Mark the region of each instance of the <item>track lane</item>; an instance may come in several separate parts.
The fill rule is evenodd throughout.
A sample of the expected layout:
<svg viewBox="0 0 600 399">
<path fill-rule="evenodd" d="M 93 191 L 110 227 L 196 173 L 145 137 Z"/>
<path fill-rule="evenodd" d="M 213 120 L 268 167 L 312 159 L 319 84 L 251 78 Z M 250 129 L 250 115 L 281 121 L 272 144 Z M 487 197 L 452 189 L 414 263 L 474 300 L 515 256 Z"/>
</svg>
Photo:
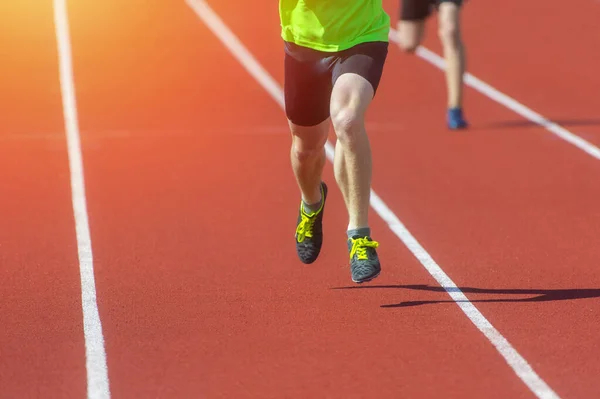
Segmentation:
<svg viewBox="0 0 600 399">
<path fill-rule="evenodd" d="M 599 209 L 594 199 L 600 194 L 592 183 L 597 175 L 597 161 L 571 147 L 539 128 L 522 127 L 508 130 L 498 127 L 484 131 L 477 129 L 471 134 L 449 134 L 431 114 L 432 110 L 442 115 L 445 101 L 443 76 L 439 71 L 415 57 L 401 57 L 396 49 L 391 49 L 391 54 L 376 104 L 369 116 L 376 166 L 374 186 L 387 203 L 392 205 L 417 237 L 492 322 L 559 393 L 571 397 L 586 397 L 599 389 L 594 378 L 600 365 L 594 355 L 597 344 L 597 323 L 589 316 L 598 312 L 598 288 L 591 282 L 598 281 L 598 273 L 591 266 L 600 255 L 594 244 Z M 228 8 L 215 2 L 213 6 L 274 76 L 282 76 L 282 66 L 276 49 L 279 44 L 276 9 L 263 17 L 273 24 L 252 24 L 241 16 L 250 13 L 251 4 L 236 16 Z M 469 90 L 470 110 L 484 125 L 515 117 L 510 111 Z M 424 300 L 424 307 L 447 307 L 452 305 Z M 416 287 L 421 292 L 436 291 L 435 287 Z M 538 296 L 540 301 L 519 300 Z M 565 329 L 570 325 L 582 326 L 576 329 Z M 401 291 L 400 287 L 387 290 Z"/>
<path fill-rule="evenodd" d="M 429 143 L 441 140 L 440 151 L 453 153 L 463 166 L 459 179 L 451 178 L 458 170 L 456 162 L 439 165 L 439 152 L 431 155 L 438 162 L 418 165 L 430 175 L 439 173 L 438 169 L 451 172 L 445 180 L 455 186 L 452 190 L 426 191 L 432 205 L 440 210 L 434 214 L 425 210 L 414 226 L 416 231 L 425 225 L 422 218 L 450 221 L 433 225 L 429 235 L 448 226 L 460 226 L 468 232 L 468 239 L 477 243 L 476 254 L 482 246 L 491 255 L 469 262 L 459 259 L 468 256 L 458 240 L 441 239 L 440 253 L 450 269 L 480 269 L 490 277 L 471 273 L 464 284 L 469 287 L 490 289 L 472 293 L 471 297 L 491 301 L 480 305 L 483 311 L 493 312 L 513 331 L 505 336 L 515 343 L 524 342 L 522 353 L 536 365 L 551 385 L 569 397 L 588 397 L 600 391 L 600 387 L 594 376 L 600 372 L 600 364 L 594 354 L 598 349 L 598 324 L 592 315 L 600 312 L 597 302 L 600 275 L 594 267 L 600 254 L 595 241 L 600 210 L 595 199 L 599 193 L 595 184 L 600 170 L 597 160 L 510 112 L 495 112 L 483 96 L 467 90 L 467 113 L 475 128 L 462 139 L 459 147 L 447 145 L 445 131 L 429 137 Z M 598 36 L 592 34 L 600 9 L 589 2 L 578 0 L 568 4 L 536 1 L 526 3 L 508 2 L 502 7 L 490 7 L 480 2 L 468 2 L 464 10 L 463 28 L 468 47 L 469 72 L 594 144 L 600 144 L 597 95 L 599 62 L 592 49 L 599 47 Z M 425 45 L 441 55 L 441 49 L 436 34 L 436 19 L 429 20 Z M 411 128 L 420 130 L 426 126 L 426 106 Z M 411 82 L 411 75 L 397 75 L 398 83 L 390 92 Z M 483 142 L 491 144 L 498 152 L 480 153 Z M 436 91 L 444 90 L 442 74 L 438 72 Z M 386 1 L 386 7 L 394 15 L 398 3 Z M 414 61 L 400 54 L 397 59 L 403 64 Z M 451 202 L 452 206 L 438 205 L 439 197 Z M 424 71 L 433 67 L 419 59 Z M 516 319 L 511 323 L 510 311 L 515 311 Z M 511 278 L 514 269 L 518 269 L 518 277 Z M 484 168 L 492 160 L 497 166 Z M 493 206 L 492 198 L 503 206 Z M 448 237 L 457 237 L 452 229 Z"/>
<path fill-rule="evenodd" d="M 600 106 L 597 93 L 600 89 L 600 81 L 597 72 L 600 68 L 600 62 L 594 50 L 600 46 L 600 37 L 594 33 L 600 13 L 599 4 L 586 0 L 577 0 L 566 3 L 535 0 L 524 3 L 518 0 L 505 2 L 499 7 L 490 7 L 486 2 L 466 1 L 462 17 L 464 39 L 467 47 L 468 71 L 477 77 L 596 146 L 600 146 L 600 118 L 597 111 Z M 537 125 L 517 115 L 508 116 L 502 119 L 485 120 L 471 110 L 473 103 L 466 97 L 467 114 L 475 129 L 474 134 L 481 134 L 490 130 L 505 133 L 516 129 L 530 135 L 537 129 Z M 437 18 L 431 18 L 427 25 L 424 45 L 438 54 L 442 54 L 437 32 Z M 385 0 L 384 5 L 393 18 L 392 24 L 396 26 L 399 5 L 399 1 Z"/>
<path fill-rule="evenodd" d="M 411 307 L 401 316 L 379 306 L 399 299 L 398 292 L 335 289 L 350 283 L 344 240 L 346 216 L 329 167 L 326 176 L 333 189 L 328 203 L 326 232 L 330 230 L 320 262 L 307 268 L 297 262 L 292 241 L 298 195 L 288 162 L 289 137 L 283 113 L 182 3 L 181 8 L 152 2 L 119 4 L 119 17 L 114 16 L 116 1 L 93 5 L 72 6 L 72 34 L 92 233 L 94 242 L 99 300 L 105 332 L 111 389 L 114 398 L 161 395 L 175 398 L 201 394 L 206 397 L 273 397 L 284 393 L 294 398 L 328 393 L 350 398 L 375 392 L 381 397 L 397 397 L 399 392 L 433 398 L 442 390 L 450 395 L 472 394 L 493 397 L 528 397 L 532 396 L 456 307 L 440 315 L 424 308 Z M 433 280 L 421 269 L 379 219 L 373 218 L 373 227 L 383 245 L 381 253 L 388 263 L 379 283 L 434 284 Z M 414 290 L 406 289 L 399 296 L 414 301 Z M 446 297 L 441 293 L 425 294 L 433 300 Z M 111 30 L 100 30 L 111 21 Z"/>
<path fill-rule="evenodd" d="M 0 5 L 0 109 L 0 180 L 2 187 L 2 228 L 0 232 L 0 287 L 2 328 L 0 334 L 0 398 L 35 398 L 44 397 L 61 398 L 84 397 L 86 389 L 85 357 L 76 240 L 70 196 L 69 173 L 64 132 L 51 2 L 20 1 Z"/>
<path fill-rule="evenodd" d="M 382 197 L 395 206 L 407 225 L 475 304 L 557 392 L 565 397 L 587 397 L 599 389 L 595 379 L 600 367 L 594 354 L 597 348 L 598 324 L 592 316 L 600 310 L 596 299 L 599 294 L 597 270 L 592 267 L 600 255 L 594 243 L 600 214 L 595 198 L 600 194 L 592 183 L 597 177 L 595 160 L 563 144 L 544 140 L 543 132 L 533 137 L 517 130 L 510 137 L 499 130 L 482 137 L 468 134 L 462 137 L 453 137 L 432 122 L 425 92 L 421 112 L 415 110 L 419 105 L 412 105 L 411 114 L 394 115 L 388 124 L 406 124 L 396 139 L 387 137 L 373 144 L 373 149 L 382 165 L 394 165 L 388 173 L 382 173 L 373 181 Z M 508 112 L 486 107 L 484 98 L 471 109 L 489 120 L 511 116 Z M 396 98 L 399 89 L 410 83 L 410 74 L 381 91 L 383 97 Z M 393 113 L 381 106 L 381 114 L 373 113 L 373 118 L 390 117 Z M 427 302 L 422 306 L 451 306 L 446 299 L 443 303 Z M 542 300 L 528 302 L 534 296 Z"/>
</svg>

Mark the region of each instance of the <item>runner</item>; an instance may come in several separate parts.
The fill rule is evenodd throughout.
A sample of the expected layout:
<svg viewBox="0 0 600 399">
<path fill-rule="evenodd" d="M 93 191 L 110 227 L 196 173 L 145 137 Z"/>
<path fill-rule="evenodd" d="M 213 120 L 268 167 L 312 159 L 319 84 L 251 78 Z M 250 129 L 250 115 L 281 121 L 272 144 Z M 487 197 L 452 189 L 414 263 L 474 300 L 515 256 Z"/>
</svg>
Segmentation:
<svg viewBox="0 0 600 399">
<path fill-rule="evenodd" d="M 460 32 L 460 12 L 463 0 L 401 0 L 400 17 L 398 24 L 398 33 L 399 47 L 405 52 L 414 52 L 421 42 L 423 37 L 425 21 L 434 8 L 438 10 L 439 30 L 439 37 L 443 46 L 444 57 L 446 61 L 447 105 L 447 124 L 450 129 L 460 129 L 468 127 L 463 115 L 463 76 L 465 68 L 465 51 Z"/>
<path fill-rule="evenodd" d="M 368 221 L 371 178 L 371 150 L 364 123 L 365 114 L 377 90 L 387 55 L 390 18 L 383 9 L 381 0 L 280 0 L 279 7 L 285 54 L 284 69 L 285 108 L 292 136 L 291 163 L 301 194 L 301 200 L 295 236 L 297 255 L 304 264 L 313 263 L 319 255 L 323 239 L 322 223 L 328 187 L 322 180 L 322 171 L 326 162 L 325 147 L 331 122 L 337 137 L 334 162 L 335 179 L 342 193 L 348 213 L 347 240 L 351 277 L 354 282 L 361 283 L 371 280 L 379 275 L 381 268 L 376 250 L 378 243 L 372 239 Z"/>
</svg>

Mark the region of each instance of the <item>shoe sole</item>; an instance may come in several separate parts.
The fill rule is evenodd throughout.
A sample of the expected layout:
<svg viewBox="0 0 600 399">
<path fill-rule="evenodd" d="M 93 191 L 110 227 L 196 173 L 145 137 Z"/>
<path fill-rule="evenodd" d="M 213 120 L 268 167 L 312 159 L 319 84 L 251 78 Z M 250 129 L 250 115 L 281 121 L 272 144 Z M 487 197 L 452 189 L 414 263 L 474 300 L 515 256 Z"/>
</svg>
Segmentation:
<svg viewBox="0 0 600 399">
<path fill-rule="evenodd" d="M 468 129 L 469 125 L 468 123 L 464 123 L 466 124 L 452 125 L 448 124 L 447 127 L 450 130 L 464 130 Z"/>
<path fill-rule="evenodd" d="M 363 283 L 368 282 L 376 278 L 380 275 L 381 271 L 378 271 L 377 273 L 371 276 L 361 280 L 356 280 L 353 278 L 352 277 L 352 281 L 358 284 L 362 284 Z"/>
<path fill-rule="evenodd" d="M 314 259 L 306 261 L 307 260 L 304 260 L 298 256 L 298 258 L 302 264 L 306 264 L 307 265 L 315 263 L 320 254 L 320 250 L 319 253 L 316 254 Z"/>
</svg>

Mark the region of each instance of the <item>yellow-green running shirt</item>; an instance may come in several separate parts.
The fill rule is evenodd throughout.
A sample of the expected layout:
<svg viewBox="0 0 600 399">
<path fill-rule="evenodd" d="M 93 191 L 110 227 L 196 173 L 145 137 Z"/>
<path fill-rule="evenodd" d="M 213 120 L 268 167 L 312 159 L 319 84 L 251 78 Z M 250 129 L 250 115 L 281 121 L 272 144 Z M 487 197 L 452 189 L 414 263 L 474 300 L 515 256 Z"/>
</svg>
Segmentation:
<svg viewBox="0 0 600 399">
<path fill-rule="evenodd" d="M 382 4 L 382 0 L 279 0 L 280 21 L 282 30 L 281 35 L 284 40 L 302 46 L 321 51 L 331 52 L 344 50 L 364 42 L 381 41 L 387 42 L 390 26 L 390 18 L 384 10 Z"/>
</svg>

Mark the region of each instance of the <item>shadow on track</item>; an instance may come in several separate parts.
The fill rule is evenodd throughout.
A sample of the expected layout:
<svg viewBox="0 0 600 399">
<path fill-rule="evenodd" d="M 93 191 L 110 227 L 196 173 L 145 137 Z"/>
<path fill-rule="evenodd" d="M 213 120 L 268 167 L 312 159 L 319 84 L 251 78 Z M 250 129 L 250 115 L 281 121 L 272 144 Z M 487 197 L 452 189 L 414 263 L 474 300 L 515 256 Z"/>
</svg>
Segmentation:
<svg viewBox="0 0 600 399">
<path fill-rule="evenodd" d="M 542 302 L 593 298 L 600 297 L 600 289 L 491 289 L 468 287 L 457 287 L 465 294 L 485 294 L 508 295 L 534 295 L 536 296 L 525 298 L 512 298 L 468 299 L 473 303 L 507 303 Z M 335 290 L 358 289 L 399 289 L 416 290 L 445 293 L 446 289 L 438 286 L 420 285 L 372 285 L 368 286 L 359 286 L 337 287 L 331 288 Z M 431 304 L 454 303 L 454 299 L 446 300 L 408 301 L 395 304 L 389 304 L 381 305 L 382 308 L 391 308 L 415 306 Z M 457 289 L 449 287 L 448 290 L 451 291 Z M 465 301 L 456 301 L 459 302 L 467 302 Z"/>
</svg>

